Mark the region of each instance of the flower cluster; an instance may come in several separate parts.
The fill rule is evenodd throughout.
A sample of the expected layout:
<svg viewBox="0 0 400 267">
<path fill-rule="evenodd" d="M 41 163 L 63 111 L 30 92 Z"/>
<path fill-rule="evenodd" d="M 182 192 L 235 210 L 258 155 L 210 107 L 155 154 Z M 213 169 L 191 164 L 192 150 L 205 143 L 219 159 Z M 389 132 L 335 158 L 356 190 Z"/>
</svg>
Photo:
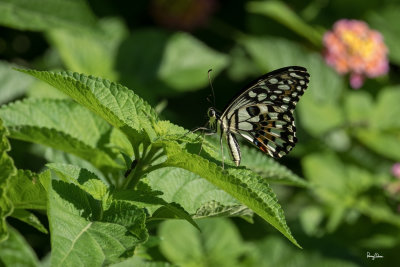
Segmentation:
<svg viewBox="0 0 400 267">
<path fill-rule="evenodd" d="M 371 78 L 383 75 L 387 73 L 389 69 L 389 63 L 387 57 L 388 50 L 383 41 L 383 37 L 379 32 L 370 29 L 366 23 L 361 21 L 343 19 L 334 23 L 333 30 L 325 33 L 323 40 L 325 48 L 325 58 L 327 63 L 333 67 L 338 73 L 343 74 L 350 73 L 350 85 L 356 89 L 361 87 L 364 81 L 365 77 Z"/>
<path fill-rule="evenodd" d="M 152 3 L 151 12 L 155 21 L 159 24 L 169 28 L 189 31 L 194 29 L 205 24 L 209 18 L 216 8 L 217 4 L 216 0 L 177 0 L 173 1 L 165 0 L 153 0 Z"/>
</svg>

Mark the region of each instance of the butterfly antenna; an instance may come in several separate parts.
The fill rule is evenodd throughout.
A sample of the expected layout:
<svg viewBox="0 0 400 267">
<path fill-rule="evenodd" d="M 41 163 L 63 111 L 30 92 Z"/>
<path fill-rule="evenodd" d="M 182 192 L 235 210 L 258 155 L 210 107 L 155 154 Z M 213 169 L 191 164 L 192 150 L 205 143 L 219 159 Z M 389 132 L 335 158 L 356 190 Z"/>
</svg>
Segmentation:
<svg viewBox="0 0 400 267">
<path fill-rule="evenodd" d="M 215 96 L 213 87 L 212 82 L 211 75 L 212 69 L 209 69 L 208 72 L 208 77 L 212 93 L 213 101 L 213 107 L 215 107 Z"/>
</svg>

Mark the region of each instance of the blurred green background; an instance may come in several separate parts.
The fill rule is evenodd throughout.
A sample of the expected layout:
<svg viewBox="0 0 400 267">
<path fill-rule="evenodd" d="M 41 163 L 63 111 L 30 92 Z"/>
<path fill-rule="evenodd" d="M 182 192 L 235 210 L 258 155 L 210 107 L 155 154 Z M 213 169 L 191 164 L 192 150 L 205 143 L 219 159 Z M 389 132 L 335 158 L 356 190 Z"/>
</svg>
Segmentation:
<svg viewBox="0 0 400 267">
<path fill-rule="evenodd" d="M 26 97 L 43 97 L 62 98 L 66 96 L 48 86 L 13 70 L 14 65 L 45 70 L 61 70 L 65 69 L 106 78 L 127 86 L 157 109 L 161 117 L 189 129 L 205 124 L 210 92 L 207 71 L 213 69 L 212 76 L 217 108 L 222 109 L 234 95 L 250 81 L 256 77 L 280 67 L 298 65 L 306 67 L 311 75 L 309 87 L 296 108 L 296 116 L 298 143 L 289 156 L 279 161 L 308 182 L 310 186 L 303 188 L 272 184 L 293 234 L 304 249 L 298 249 L 262 220 L 255 217 L 253 225 L 239 218 L 200 220 L 199 224 L 203 230 L 201 234 L 185 221 L 167 221 L 155 230 L 162 239 L 161 245 L 152 247 L 151 239 L 148 244 L 152 258 L 185 266 L 392 266 L 399 261 L 400 237 L 400 180 L 391 171 L 394 164 L 400 161 L 400 21 L 400 2 L 387 0 L 373 1 L 318 0 L 312 1 L 245 1 L 201 0 L 108 1 L 52 0 L 21 1 L 0 0 L 0 105 Z M 389 50 L 390 70 L 387 75 L 374 79 L 367 79 L 359 90 L 351 89 L 347 75 L 341 76 L 324 62 L 322 35 L 342 18 L 364 20 L 372 29 L 380 31 Z M 12 148 L 11 154 L 18 168 L 39 171 L 52 156 L 41 146 L 10 139 Z M 49 237 L 10 218 L 10 223 L 22 233 L 39 257 L 44 257 L 50 248 Z M 385 258 L 367 259 L 368 251 L 371 255 L 378 253 Z"/>
</svg>

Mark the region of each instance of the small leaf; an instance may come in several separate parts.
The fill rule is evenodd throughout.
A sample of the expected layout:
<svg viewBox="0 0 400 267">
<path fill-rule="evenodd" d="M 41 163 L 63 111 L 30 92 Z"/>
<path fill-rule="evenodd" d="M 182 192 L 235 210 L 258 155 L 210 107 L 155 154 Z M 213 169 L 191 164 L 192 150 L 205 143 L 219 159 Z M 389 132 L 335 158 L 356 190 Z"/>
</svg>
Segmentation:
<svg viewBox="0 0 400 267">
<path fill-rule="evenodd" d="M 43 233 L 48 234 L 48 232 L 47 230 L 37 217 L 32 213 L 22 209 L 15 209 L 11 215 L 11 217 L 15 218 L 28 224 L 35 228 L 39 231 Z"/>
<path fill-rule="evenodd" d="M 74 28 L 87 27 L 94 24 L 95 18 L 86 2 L 82 0 L 75 0 L 71 1 L 55 0 L 50 1 L 44 0 L 28 1 L 20 0 L 0 0 L 0 14 L 3 14 L 0 18 L 0 24 L 13 28 L 21 30 L 32 30 L 41 31 L 53 28 L 61 28 L 65 27 Z"/>
<path fill-rule="evenodd" d="M 193 217 L 197 219 L 211 217 L 232 217 L 237 216 L 244 217 L 252 219 L 253 215 L 253 211 L 250 210 L 250 209 L 243 205 L 237 204 L 238 205 L 225 206 L 215 201 L 210 201 L 210 202 L 203 204 L 196 212 Z"/>
<path fill-rule="evenodd" d="M 6 241 L 0 242 L 0 261 L 2 264 L 2 266 L 25 266 L 34 267 L 39 266 L 39 262 L 35 253 L 28 243 L 21 234 L 12 228 L 9 228 L 9 237 Z"/>
<path fill-rule="evenodd" d="M 51 175 L 48 171 L 43 173 L 39 174 L 34 173 L 28 170 L 18 170 L 17 174 L 10 179 L 8 193 L 9 199 L 13 202 L 14 208 L 19 209 L 35 209 L 46 210 L 47 201 L 45 188 L 43 186 L 41 180 L 46 178 L 43 177 Z"/>
<path fill-rule="evenodd" d="M 45 165 L 50 169 L 56 172 L 58 177 L 62 180 L 68 183 L 75 184 L 83 190 L 88 193 L 96 199 L 99 200 L 105 200 L 108 196 L 108 187 L 93 173 L 83 168 L 78 167 L 73 165 L 56 163 L 50 163 Z"/>
</svg>

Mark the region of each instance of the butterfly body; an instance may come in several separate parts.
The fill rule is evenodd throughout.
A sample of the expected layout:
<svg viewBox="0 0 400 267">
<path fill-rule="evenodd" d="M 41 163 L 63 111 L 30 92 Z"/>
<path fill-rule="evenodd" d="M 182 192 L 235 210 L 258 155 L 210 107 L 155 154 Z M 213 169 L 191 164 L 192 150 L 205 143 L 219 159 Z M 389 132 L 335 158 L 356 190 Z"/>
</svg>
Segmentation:
<svg viewBox="0 0 400 267">
<path fill-rule="evenodd" d="M 294 146 L 297 141 L 293 112 L 299 98 L 307 87 L 309 80 L 309 74 L 305 68 L 297 66 L 290 66 L 273 71 L 262 76 L 251 83 L 240 92 L 227 106 L 221 114 L 217 112 L 214 108 L 209 108 L 208 112 L 210 128 L 215 132 L 219 132 L 221 143 L 224 136 L 225 137 L 233 160 L 237 166 L 240 165 L 241 158 L 240 147 L 235 135 L 240 135 L 264 152 L 275 158 L 279 158 L 287 154 Z"/>
</svg>

